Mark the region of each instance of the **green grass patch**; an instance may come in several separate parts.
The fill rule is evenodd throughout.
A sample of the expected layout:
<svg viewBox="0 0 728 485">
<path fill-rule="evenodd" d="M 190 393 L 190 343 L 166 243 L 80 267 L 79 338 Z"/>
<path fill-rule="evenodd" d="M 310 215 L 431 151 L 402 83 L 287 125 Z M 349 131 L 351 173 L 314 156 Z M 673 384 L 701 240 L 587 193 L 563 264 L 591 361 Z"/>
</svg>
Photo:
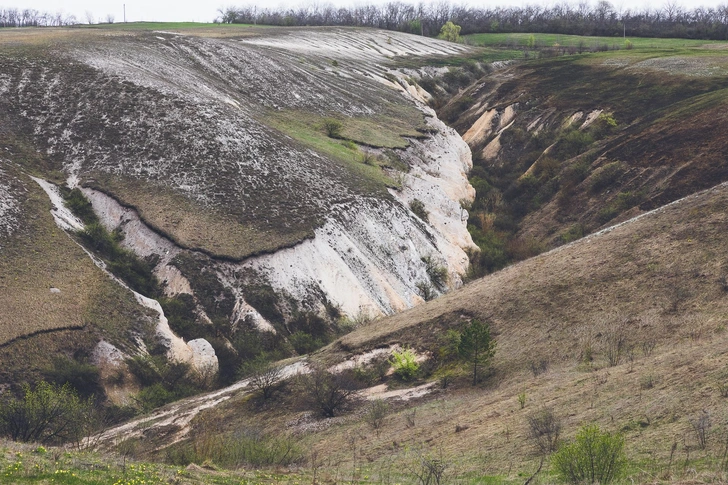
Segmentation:
<svg viewBox="0 0 728 485">
<path fill-rule="evenodd" d="M 341 119 L 343 126 L 341 133 L 342 139 L 329 138 L 323 127 L 323 118 L 311 114 L 294 111 L 283 112 L 271 113 L 266 123 L 306 146 L 321 154 L 341 163 L 346 169 L 359 176 L 363 176 L 371 182 L 371 190 L 376 191 L 386 187 L 397 187 L 397 182 L 387 175 L 377 166 L 362 163 L 362 157 L 359 150 L 352 150 L 349 140 L 372 146 L 386 146 L 387 141 L 392 145 L 397 139 L 403 148 L 407 142 L 398 135 L 391 134 L 393 127 L 396 133 L 401 132 L 395 126 L 377 123 L 376 119 Z M 380 132 L 389 132 L 389 134 L 377 134 Z"/>
<path fill-rule="evenodd" d="M 632 44 L 632 49 L 676 49 L 700 47 L 706 45 L 723 43 L 719 41 L 714 41 L 687 39 L 663 38 L 648 38 L 630 37 L 626 39 L 621 37 L 610 37 L 588 36 L 538 33 L 481 33 L 463 36 L 466 42 L 473 45 L 493 47 L 497 46 L 520 47 L 535 47 L 571 46 L 578 47 L 582 45 L 587 48 L 596 47 L 607 45 L 610 49 L 614 47 L 621 49 L 625 48 L 625 41 L 629 40 Z"/>
<path fill-rule="evenodd" d="M 479 62 L 484 64 L 488 64 L 493 62 L 520 59 L 524 59 L 524 52 L 520 49 L 506 48 L 482 48 L 474 47 L 470 53 L 464 54 L 457 56 L 429 56 L 417 57 L 395 58 L 393 63 L 396 67 L 405 68 L 417 68 L 425 66 L 444 67 L 461 67 L 473 62 Z"/>
</svg>

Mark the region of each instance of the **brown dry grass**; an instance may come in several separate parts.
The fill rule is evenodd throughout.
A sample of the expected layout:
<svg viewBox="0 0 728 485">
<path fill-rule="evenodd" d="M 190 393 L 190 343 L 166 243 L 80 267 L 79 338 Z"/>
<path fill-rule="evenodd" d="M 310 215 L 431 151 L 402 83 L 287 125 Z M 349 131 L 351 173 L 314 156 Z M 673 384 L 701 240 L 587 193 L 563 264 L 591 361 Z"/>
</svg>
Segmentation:
<svg viewBox="0 0 728 485">
<path fill-rule="evenodd" d="M 20 228 L 5 244 L 0 254 L 0 356 L 0 367 L 10 380 L 15 380 L 29 370 L 36 370 L 49 363 L 52 356 L 63 350 L 71 354 L 80 348 L 87 352 L 99 339 L 104 338 L 114 343 L 128 341 L 128 332 L 132 329 L 149 332 L 149 320 L 130 292 L 123 290 L 93 264 L 85 252 L 54 224 L 50 211 L 50 202 L 41 188 L 25 175 L 19 175 L 15 181 L 27 189 L 27 196 L 22 202 Z M 60 289 L 61 294 L 49 292 L 51 287 Z"/>
<path fill-rule="evenodd" d="M 394 412 L 378 438 L 360 418 L 354 417 L 305 436 L 311 447 L 351 467 L 354 435 L 360 460 L 375 473 L 394 459 L 406 463 L 405 446 L 440 450 L 460 473 L 511 475 L 534 470 L 538 463 L 527 435 L 527 414 L 550 406 L 563 420 L 565 436 L 572 436 L 580 425 L 593 422 L 626 434 L 628 455 L 640 468 L 630 471 L 637 482 L 654 482 L 659 476 L 682 480 L 716 464 L 727 431 L 723 426 L 728 415 L 717 385 L 724 382 L 728 351 L 728 297 L 718 280 L 728 272 L 725 229 L 728 218 L 728 187 L 719 187 L 599 236 L 592 237 L 521 263 L 480 280 L 435 301 L 359 329 L 324 351 L 320 358 L 334 362 L 346 354 L 396 342 L 431 349 L 438 336 L 437 327 L 445 328 L 464 314 L 490 320 L 499 342 L 492 377 L 480 388 L 461 387 L 442 392 Z M 607 367 L 602 339 L 613 321 L 625 321 L 626 342 L 635 349 L 632 364 L 624 357 L 616 367 Z M 688 420 L 704 409 L 710 410 L 714 425 L 706 450 L 696 450 L 696 440 Z M 531 359 L 548 359 L 549 370 L 535 378 L 527 366 Z M 594 360 L 586 364 L 580 359 L 588 336 L 594 340 Z M 677 442 L 676 465 L 666 470 L 672 444 Z M 405 414 L 416 408 L 416 426 L 407 428 Z M 641 344 L 655 340 L 654 352 L 646 356 Z M 516 396 L 526 392 L 526 408 L 521 410 Z M 456 425 L 469 427 L 456 434 Z"/>
<path fill-rule="evenodd" d="M 228 208 L 220 210 L 202 206 L 174 191 L 156 184 L 120 176 L 110 177 L 102 175 L 96 178 L 104 182 L 87 184 L 95 189 L 110 193 L 123 205 L 135 208 L 144 222 L 183 248 L 192 248 L 213 256 L 227 259 L 240 260 L 255 254 L 270 252 L 299 243 L 303 239 L 313 237 L 313 232 L 306 220 L 294 227 L 277 229 L 273 227 L 263 228 L 241 222 L 236 215 L 224 213 Z"/>
</svg>

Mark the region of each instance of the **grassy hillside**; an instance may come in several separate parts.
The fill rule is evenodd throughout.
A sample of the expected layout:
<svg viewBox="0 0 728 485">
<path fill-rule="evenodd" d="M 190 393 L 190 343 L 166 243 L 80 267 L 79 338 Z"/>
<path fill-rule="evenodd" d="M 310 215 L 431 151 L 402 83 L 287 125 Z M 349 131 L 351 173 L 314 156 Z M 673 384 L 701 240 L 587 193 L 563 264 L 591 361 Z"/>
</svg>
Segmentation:
<svg viewBox="0 0 728 485">
<path fill-rule="evenodd" d="M 0 356 L 0 379 L 5 382 L 17 382 L 37 375 L 38 371 L 50 367 L 53 358 L 63 355 L 86 358 L 98 340 L 104 339 L 126 349 L 129 345 L 131 333 L 137 333 L 145 337 L 151 332 L 152 322 L 135 300 L 131 293 L 122 289 L 93 264 L 86 253 L 54 223 L 48 198 L 40 186 L 14 166 L 0 161 L 0 174 L 17 196 L 17 211 L 12 214 L 14 230 L 8 235 L 0 233 Z"/>
</svg>

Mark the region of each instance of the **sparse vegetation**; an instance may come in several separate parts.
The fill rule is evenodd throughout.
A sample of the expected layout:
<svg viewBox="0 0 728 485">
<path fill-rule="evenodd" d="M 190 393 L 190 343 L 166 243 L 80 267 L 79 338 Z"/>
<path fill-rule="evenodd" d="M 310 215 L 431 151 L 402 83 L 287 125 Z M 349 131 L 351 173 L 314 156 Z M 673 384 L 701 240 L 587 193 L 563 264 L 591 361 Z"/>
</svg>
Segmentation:
<svg viewBox="0 0 728 485">
<path fill-rule="evenodd" d="M 412 212 L 418 217 L 425 222 L 429 222 L 429 213 L 426 209 L 424 204 L 420 199 L 415 198 L 409 203 L 409 207 Z"/>
<path fill-rule="evenodd" d="M 529 436 L 533 442 L 538 452 L 542 455 L 548 455 L 558 449 L 562 425 L 560 420 L 551 409 L 545 408 L 528 416 L 527 419 L 529 430 Z"/>
</svg>

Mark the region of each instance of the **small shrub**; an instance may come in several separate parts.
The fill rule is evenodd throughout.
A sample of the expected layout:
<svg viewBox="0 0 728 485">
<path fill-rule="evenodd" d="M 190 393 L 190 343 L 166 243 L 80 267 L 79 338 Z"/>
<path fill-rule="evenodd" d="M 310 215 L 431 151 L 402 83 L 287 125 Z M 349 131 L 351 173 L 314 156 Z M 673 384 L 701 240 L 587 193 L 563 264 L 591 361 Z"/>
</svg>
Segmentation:
<svg viewBox="0 0 728 485">
<path fill-rule="evenodd" d="M 648 339 L 644 341 L 643 341 L 641 345 L 643 355 L 646 357 L 650 356 L 654 350 L 656 346 L 656 340 L 652 339 Z"/>
<path fill-rule="evenodd" d="M 706 449 L 708 433 L 712 426 L 712 421 L 709 412 L 704 410 L 700 415 L 689 420 L 691 426 L 695 432 L 699 447 L 702 449 Z"/>
<path fill-rule="evenodd" d="M 447 268 L 438 264 L 429 256 L 425 256 L 420 259 L 425 263 L 427 273 L 433 285 L 440 290 L 442 290 L 446 287 L 448 280 L 448 275 Z"/>
<path fill-rule="evenodd" d="M 574 441 L 563 446 L 553 455 L 552 460 L 554 467 L 563 480 L 572 484 L 593 483 L 607 484 L 620 476 L 626 464 L 626 459 L 624 451 L 624 438 L 619 434 L 613 434 L 606 432 L 601 432 L 597 425 L 587 425 L 578 432 Z"/>
<path fill-rule="evenodd" d="M 653 388 L 655 384 L 655 378 L 652 374 L 644 376 L 640 379 L 640 389 L 643 390 L 647 390 Z"/>
<path fill-rule="evenodd" d="M 373 166 L 377 166 L 377 157 L 374 153 L 364 150 L 361 153 L 361 161 L 366 165 Z"/>
<path fill-rule="evenodd" d="M 529 360 L 529 367 L 534 377 L 536 377 L 548 371 L 548 369 L 550 364 L 548 359 L 540 358 L 542 359 Z"/>
<path fill-rule="evenodd" d="M 311 408 L 320 412 L 325 417 L 333 417 L 346 408 L 356 390 L 356 386 L 354 381 L 344 374 L 334 374 L 322 368 L 316 368 L 309 374 L 301 377 L 299 382 L 300 386 L 300 390 L 308 404 Z"/>
<path fill-rule="evenodd" d="M 273 394 L 282 376 L 283 367 L 269 362 L 264 357 L 259 357 L 253 361 L 246 363 L 241 366 L 240 375 L 249 378 L 251 387 L 260 393 L 265 401 L 274 395 Z"/>
<path fill-rule="evenodd" d="M 394 373 L 400 378 L 405 381 L 411 380 L 416 374 L 419 369 L 419 365 L 416 361 L 416 355 L 412 349 L 404 349 L 401 351 L 394 351 L 390 362 L 394 369 Z"/>
<path fill-rule="evenodd" d="M 429 214 L 425 207 L 424 203 L 420 199 L 415 198 L 409 203 L 409 207 L 412 212 L 418 217 L 425 222 L 429 222 Z"/>
<path fill-rule="evenodd" d="M 337 119 L 331 118 L 327 118 L 323 120 L 323 127 L 328 137 L 333 138 L 340 138 L 343 127 L 343 123 Z"/>
<path fill-rule="evenodd" d="M 523 393 L 519 393 L 517 397 L 519 403 L 520 409 L 524 409 L 526 404 L 526 401 L 527 397 L 525 392 L 521 392 Z"/>
<path fill-rule="evenodd" d="M 619 364 L 626 345 L 626 339 L 624 325 L 622 322 L 609 325 L 603 332 L 602 339 L 602 343 L 606 359 L 609 366 L 615 366 Z"/>
<path fill-rule="evenodd" d="M 86 224 L 98 223 L 98 219 L 89 200 L 84 195 L 78 187 L 64 193 L 64 203 L 74 214 Z"/>
<path fill-rule="evenodd" d="M 365 416 L 365 420 L 376 433 L 378 438 L 384 423 L 385 419 L 389 412 L 389 406 L 387 402 L 381 399 L 373 401 L 368 410 Z"/>
<path fill-rule="evenodd" d="M 554 414 L 552 410 L 547 408 L 530 415 L 527 418 L 529 429 L 529 435 L 539 452 L 543 455 L 547 455 L 555 451 L 558 447 L 558 443 L 561 430 L 561 420 Z"/>
<path fill-rule="evenodd" d="M 434 299 L 437 295 L 437 294 L 431 283 L 427 282 L 420 282 L 415 285 L 421 297 L 426 301 L 430 301 Z"/>
</svg>

